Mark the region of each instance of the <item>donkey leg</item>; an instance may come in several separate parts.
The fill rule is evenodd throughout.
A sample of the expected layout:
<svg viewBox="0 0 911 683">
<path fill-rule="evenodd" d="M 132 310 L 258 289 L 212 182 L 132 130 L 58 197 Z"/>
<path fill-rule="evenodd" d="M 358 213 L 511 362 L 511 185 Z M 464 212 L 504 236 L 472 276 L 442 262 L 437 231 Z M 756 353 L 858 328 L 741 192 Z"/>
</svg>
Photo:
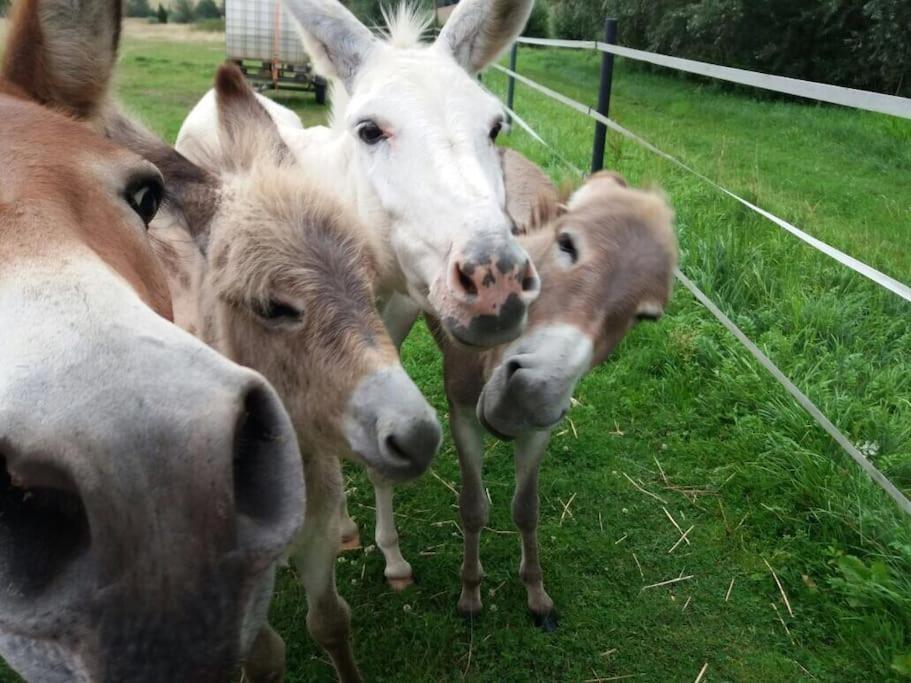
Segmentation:
<svg viewBox="0 0 911 683">
<path fill-rule="evenodd" d="M 252 645 L 243 663 L 244 678 L 252 683 L 280 683 L 284 679 L 285 669 L 285 644 L 282 638 L 268 623 L 264 623 Z"/>
<path fill-rule="evenodd" d="M 401 294 L 393 293 L 389 299 L 382 312 L 383 321 L 395 346 L 399 349 L 411 330 L 420 312 L 420 307 L 409 298 Z"/>
<path fill-rule="evenodd" d="M 399 544 L 399 538 L 395 524 L 393 505 L 393 485 L 373 470 L 367 470 L 374 487 L 376 512 L 375 542 L 382 552 L 385 560 L 385 567 L 384 574 L 390 587 L 396 591 L 402 591 L 414 582 L 412 568 L 402 555 Z"/>
<path fill-rule="evenodd" d="M 308 603 L 307 626 L 310 635 L 330 656 L 342 683 L 359 683 L 362 679 L 354 659 L 351 643 L 350 608 L 337 591 L 335 575 L 336 557 L 339 549 L 340 535 L 338 510 L 342 486 L 340 463 L 334 458 L 326 458 L 323 462 L 315 458 L 304 468 L 308 492 L 304 525 L 300 540 L 294 550 L 295 564 L 306 593 Z"/>
<path fill-rule="evenodd" d="M 461 571 L 462 588 L 457 610 L 466 618 L 477 616 L 482 608 L 480 585 L 484 574 L 479 555 L 480 535 L 489 518 L 489 502 L 485 494 L 482 480 L 483 442 L 483 430 L 476 417 L 473 407 L 450 404 L 450 426 L 458 454 L 461 476 L 461 489 L 459 499 L 459 510 L 463 527 L 464 547 Z"/>
<path fill-rule="evenodd" d="M 342 552 L 361 548 L 358 524 L 351 517 L 348 511 L 348 501 L 343 485 L 340 498 L 339 515 L 340 522 L 341 548 Z"/>
<path fill-rule="evenodd" d="M 557 617 L 553 601 L 544 589 L 542 572 L 539 560 L 537 532 L 539 513 L 538 478 L 540 464 L 546 451 L 550 436 L 549 432 L 531 432 L 518 436 L 515 449 L 516 489 L 512 504 L 513 520 L 521 534 L 522 554 L 519 570 L 519 575 L 527 591 L 527 603 L 536 625 L 549 632 L 557 629 Z"/>
</svg>

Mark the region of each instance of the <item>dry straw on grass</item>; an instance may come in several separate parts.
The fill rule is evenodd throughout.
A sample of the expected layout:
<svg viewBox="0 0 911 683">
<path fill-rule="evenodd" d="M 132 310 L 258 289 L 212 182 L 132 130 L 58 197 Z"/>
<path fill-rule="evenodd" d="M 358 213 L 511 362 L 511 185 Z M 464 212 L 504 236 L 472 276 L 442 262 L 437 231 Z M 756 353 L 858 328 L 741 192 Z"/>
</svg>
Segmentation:
<svg viewBox="0 0 911 683">
<path fill-rule="evenodd" d="M 452 484 L 441 478 L 432 468 L 428 470 L 432 476 L 445 486 L 448 489 L 458 498 L 459 494 Z"/>
<path fill-rule="evenodd" d="M 763 559 L 764 562 L 771 573 L 779 589 L 785 605 L 790 616 L 794 618 L 794 614 L 787 596 L 779 579 L 776 573 L 767 560 Z"/>
<path fill-rule="evenodd" d="M 645 489 L 641 486 L 624 472 L 620 473 L 637 489 L 641 492 L 657 500 L 666 506 L 668 502 L 659 496 Z"/>
<path fill-rule="evenodd" d="M 689 545 L 689 541 L 687 537 L 690 532 L 694 529 L 694 525 L 692 525 L 684 532 L 683 532 L 680 538 L 668 551 L 669 554 L 673 552 L 683 541 L 686 541 Z"/>
<path fill-rule="evenodd" d="M 644 586 L 640 592 L 647 589 L 659 587 L 669 585 L 688 580 L 694 578 L 694 575 L 686 575 L 688 576 L 683 576 Z"/>
<path fill-rule="evenodd" d="M 563 510 L 560 519 L 559 525 L 562 526 L 565 519 L 568 514 L 570 518 L 573 518 L 574 516 L 570 508 L 573 502 L 576 497 L 577 493 L 574 492 L 568 501 L 564 503 L 562 499 L 558 499 L 562 506 Z"/>
</svg>

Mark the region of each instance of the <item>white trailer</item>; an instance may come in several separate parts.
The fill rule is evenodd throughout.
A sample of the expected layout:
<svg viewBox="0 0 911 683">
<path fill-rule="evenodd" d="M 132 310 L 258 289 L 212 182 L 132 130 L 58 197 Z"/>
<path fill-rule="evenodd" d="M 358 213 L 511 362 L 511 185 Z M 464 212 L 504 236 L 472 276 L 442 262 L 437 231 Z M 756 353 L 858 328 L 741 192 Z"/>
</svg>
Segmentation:
<svg viewBox="0 0 911 683">
<path fill-rule="evenodd" d="M 225 6 L 227 58 L 239 65 L 243 72 L 262 89 L 279 87 L 313 91 L 319 104 L 325 103 L 326 81 L 314 74 L 300 38 L 281 0 L 226 0 Z"/>
</svg>

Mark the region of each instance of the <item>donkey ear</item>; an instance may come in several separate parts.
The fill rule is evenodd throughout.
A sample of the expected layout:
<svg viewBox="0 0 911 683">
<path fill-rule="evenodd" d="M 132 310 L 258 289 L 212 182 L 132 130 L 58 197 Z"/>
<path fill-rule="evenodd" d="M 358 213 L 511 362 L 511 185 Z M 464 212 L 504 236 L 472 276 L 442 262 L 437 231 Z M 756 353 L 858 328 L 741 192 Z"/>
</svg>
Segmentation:
<svg viewBox="0 0 911 683">
<path fill-rule="evenodd" d="M 462 0 L 450 16 L 435 43 L 450 51 L 458 63 L 471 74 L 475 74 L 492 62 L 511 44 L 524 28 L 531 12 L 535 0 Z"/>
<path fill-rule="evenodd" d="M 304 47 L 313 62 L 316 72 L 326 77 L 341 80 L 349 92 L 354 78 L 377 41 L 366 27 L 349 11 L 336 0 L 287 0 L 286 7 L 296 21 Z"/>
<path fill-rule="evenodd" d="M 21 0 L 12 19 L 2 71 L 3 79 L 14 84 L 35 101 L 84 120 L 94 118 L 104 104 L 116 59 L 121 27 L 121 0 Z"/>
<path fill-rule="evenodd" d="M 293 156 L 282 138 L 274 121 L 262 104 L 238 67 L 232 63 L 227 63 L 218 68 L 215 81 L 215 90 L 222 158 L 229 166 L 236 168 L 248 168 L 258 159 L 269 158 L 278 163 L 289 161 Z"/>
</svg>

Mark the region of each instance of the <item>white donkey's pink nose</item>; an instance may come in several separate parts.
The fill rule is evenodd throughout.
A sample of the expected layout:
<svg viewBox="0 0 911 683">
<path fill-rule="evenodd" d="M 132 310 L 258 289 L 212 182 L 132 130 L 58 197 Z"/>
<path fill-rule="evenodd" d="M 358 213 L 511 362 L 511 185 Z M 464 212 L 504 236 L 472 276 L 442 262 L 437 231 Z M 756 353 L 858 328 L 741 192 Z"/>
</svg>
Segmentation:
<svg viewBox="0 0 911 683">
<path fill-rule="evenodd" d="M 472 346 L 489 347 L 510 341 L 520 335 L 526 323 L 528 306 L 537 298 L 540 291 L 540 278 L 528 254 L 511 238 L 495 248 L 490 248 L 489 244 L 469 242 L 464 248 L 454 250 L 448 264 L 443 296 L 444 302 L 441 319 L 448 332 L 458 341 Z"/>
</svg>

